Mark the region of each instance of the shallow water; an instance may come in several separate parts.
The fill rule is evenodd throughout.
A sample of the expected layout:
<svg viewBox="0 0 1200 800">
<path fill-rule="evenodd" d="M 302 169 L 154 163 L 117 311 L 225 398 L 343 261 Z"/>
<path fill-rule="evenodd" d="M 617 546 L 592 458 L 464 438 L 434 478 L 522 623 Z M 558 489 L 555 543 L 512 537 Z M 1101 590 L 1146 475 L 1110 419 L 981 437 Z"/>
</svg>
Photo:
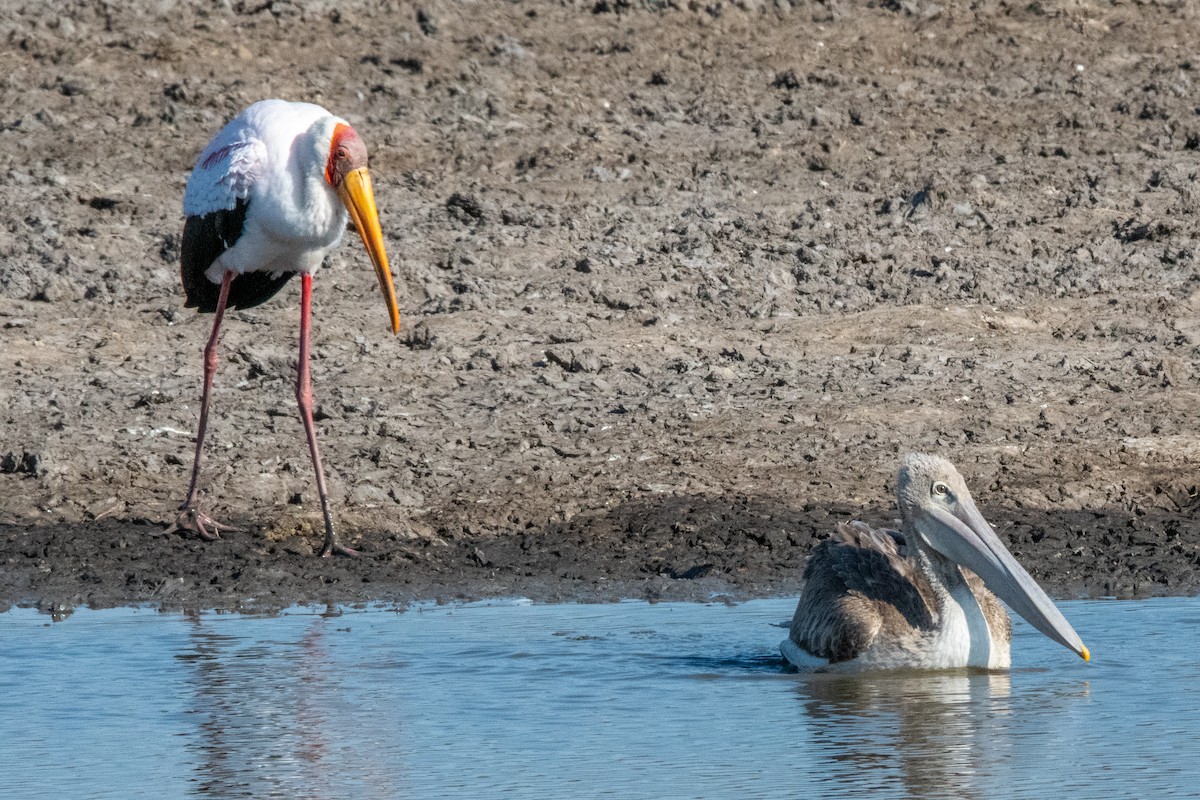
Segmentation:
<svg viewBox="0 0 1200 800">
<path fill-rule="evenodd" d="M 1066 602 L 1062 608 L 1095 654 L 1088 665 L 1017 620 L 1012 673 L 949 673 L 856 677 L 786 674 L 776 649 L 794 601 L 764 599 L 735 606 L 690 604 L 534 605 L 524 602 L 324 614 L 300 609 L 277 617 L 161 614 L 147 610 L 80 611 L 58 623 L 27 609 L 0 614 L 0 798 L 266 797 L 313 798 L 637 797 L 656 798 L 809 797 L 1195 797 L 1200 790 L 1200 665 L 1195 646 L 1200 599 L 1163 600 Z"/>
</svg>

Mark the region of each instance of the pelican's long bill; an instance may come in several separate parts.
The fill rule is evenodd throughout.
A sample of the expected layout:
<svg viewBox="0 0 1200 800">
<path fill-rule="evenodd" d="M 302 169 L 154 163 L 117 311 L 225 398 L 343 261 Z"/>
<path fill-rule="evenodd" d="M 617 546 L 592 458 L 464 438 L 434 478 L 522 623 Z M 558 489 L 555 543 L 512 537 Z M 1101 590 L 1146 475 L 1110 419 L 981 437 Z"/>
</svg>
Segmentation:
<svg viewBox="0 0 1200 800">
<path fill-rule="evenodd" d="M 975 572 L 988 588 L 1012 609 L 1045 635 L 1076 653 L 1086 661 L 1090 660 L 1090 652 L 1078 635 L 1053 602 L 1009 552 L 969 497 L 960 499 L 954 513 L 938 508 L 928 510 L 936 534 L 928 537 L 930 544 L 949 558 Z"/>
<path fill-rule="evenodd" d="M 400 314 L 378 216 L 370 174 L 365 166 L 348 172 L 338 187 L 338 193 L 350 216 L 361 238 L 376 271 L 378 280 L 387 305 L 393 334 L 398 334 L 400 327 Z"/>
</svg>

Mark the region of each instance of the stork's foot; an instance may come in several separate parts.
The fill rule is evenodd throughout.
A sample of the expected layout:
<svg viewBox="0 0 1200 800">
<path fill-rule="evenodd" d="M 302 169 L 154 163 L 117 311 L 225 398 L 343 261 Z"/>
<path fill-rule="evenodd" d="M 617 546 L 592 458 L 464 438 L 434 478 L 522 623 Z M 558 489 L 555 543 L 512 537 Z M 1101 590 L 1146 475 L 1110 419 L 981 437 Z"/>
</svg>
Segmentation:
<svg viewBox="0 0 1200 800">
<path fill-rule="evenodd" d="M 326 558 L 336 555 L 350 557 L 358 557 L 361 553 L 351 548 L 347 547 L 336 540 L 326 539 L 321 551 L 320 556 Z"/>
<path fill-rule="evenodd" d="M 187 532 L 195 533 L 199 538 L 205 541 L 215 541 L 221 538 L 220 531 L 237 531 L 237 528 L 217 522 L 194 505 L 185 504 L 172 524 L 163 531 L 163 535 Z"/>
</svg>

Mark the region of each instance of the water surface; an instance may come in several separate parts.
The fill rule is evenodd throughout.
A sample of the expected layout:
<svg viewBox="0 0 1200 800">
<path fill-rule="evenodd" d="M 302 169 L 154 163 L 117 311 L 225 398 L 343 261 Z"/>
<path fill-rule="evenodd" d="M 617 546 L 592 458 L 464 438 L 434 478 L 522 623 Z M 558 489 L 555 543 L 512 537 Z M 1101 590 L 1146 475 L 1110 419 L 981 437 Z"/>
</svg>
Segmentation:
<svg viewBox="0 0 1200 800">
<path fill-rule="evenodd" d="M 1011 673 L 943 673 L 839 677 L 788 674 L 776 649 L 794 601 L 765 599 L 735 606 L 691 604 L 535 605 L 524 602 L 337 613 L 302 608 L 276 617 L 162 614 L 137 608 L 79 612 L 58 623 L 27 609 L 0 614 L 0 798 L 334 798 L 617 797 L 621 798 L 846 797 L 898 798 L 1195 797 L 1200 791 L 1200 659 L 1195 645 L 1200 603 L 1196 598 L 1064 603 L 1063 610 L 1095 654 L 1089 665 L 1017 620 Z"/>
</svg>

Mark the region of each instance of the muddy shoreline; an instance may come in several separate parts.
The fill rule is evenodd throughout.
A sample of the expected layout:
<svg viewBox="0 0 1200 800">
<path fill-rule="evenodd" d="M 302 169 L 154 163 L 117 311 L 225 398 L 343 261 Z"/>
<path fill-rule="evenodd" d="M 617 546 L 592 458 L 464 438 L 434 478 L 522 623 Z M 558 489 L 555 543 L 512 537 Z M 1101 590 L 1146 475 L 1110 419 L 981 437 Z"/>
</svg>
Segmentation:
<svg viewBox="0 0 1200 800">
<path fill-rule="evenodd" d="M 1138 596 L 1200 592 L 1200 419 L 1200 120 L 1196 102 L 1200 65 L 1191 4 L 843 2 L 591 3 L 390 2 L 144 3 L 19 6 L 0 26 L 0 224 L 0 603 L 45 607 L 147 603 L 169 608 L 277 608 L 297 603 L 474 599 L 510 595 L 569 600 L 740 598 L 797 593 L 805 554 L 843 518 L 890 522 L 894 473 L 903 452 L 932 451 L 957 463 L 981 508 L 1029 571 L 1057 597 Z M 313 388 L 336 517 L 364 559 L 324 561 L 311 556 L 321 520 L 292 392 L 298 289 L 291 285 L 265 306 L 229 315 L 203 480 L 207 509 L 243 530 L 213 544 L 155 535 L 173 516 L 187 482 L 208 318 L 183 309 L 178 277 L 182 187 L 196 155 L 221 124 L 250 102 L 270 95 L 321 102 L 350 120 L 366 141 L 403 312 L 403 333 L 391 339 L 363 249 L 349 239 L 315 279 Z"/>
<path fill-rule="evenodd" d="M 0 541 L 11 555 L 2 605 L 34 606 L 49 613 L 65 613 L 75 608 L 148 605 L 166 610 L 230 610 L 270 613 L 293 605 L 470 601 L 521 596 L 540 602 L 609 602 L 621 600 L 728 602 L 799 593 L 805 553 L 841 519 L 864 516 L 851 509 L 799 509 L 747 499 L 673 498 L 581 518 L 540 531 L 497 537 L 416 538 L 359 536 L 353 543 L 364 549 L 360 558 L 317 559 L 319 536 L 270 542 L 257 529 L 228 533 L 216 544 L 161 535 L 154 524 L 106 520 L 77 529 L 0 527 Z M 1194 505 L 1175 512 L 1117 517 L 1087 512 L 1045 513 L 984 509 L 1010 548 L 1041 585 L 1058 598 L 1131 598 L 1194 594 L 1200 591 L 1200 560 L 1186 555 L 1198 535 Z"/>
</svg>

